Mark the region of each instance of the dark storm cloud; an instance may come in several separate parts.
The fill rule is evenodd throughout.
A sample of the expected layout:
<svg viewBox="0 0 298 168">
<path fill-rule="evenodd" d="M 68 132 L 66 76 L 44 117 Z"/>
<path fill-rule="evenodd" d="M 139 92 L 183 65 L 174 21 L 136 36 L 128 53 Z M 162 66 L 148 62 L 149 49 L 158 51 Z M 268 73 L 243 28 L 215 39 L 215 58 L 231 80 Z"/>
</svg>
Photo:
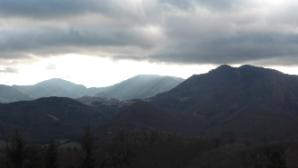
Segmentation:
<svg viewBox="0 0 298 168">
<path fill-rule="evenodd" d="M 213 41 L 202 43 L 201 42 L 187 41 L 182 42 L 182 44 L 178 42 L 170 46 L 168 46 L 162 50 L 157 52 L 154 57 L 159 60 L 176 62 L 193 63 L 197 62 L 202 63 L 212 63 L 221 64 L 238 63 L 268 59 L 274 59 L 278 58 L 283 59 L 293 59 L 297 56 L 298 50 L 297 46 L 298 42 L 298 36 L 296 36 L 269 34 L 265 35 L 261 34 L 251 34 L 239 36 L 235 38 L 225 39 L 218 39 Z M 284 64 L 288 61 L 277 61 L 276 59 L 276 63 L 280 63 Z"/>
<path fill-rule="evenodd" d="M 0 0 L 0 58 L 11 59 L 23 58 L 32 54 L 37 56 L 58 55 L 69 53 L 92 54 L 103 52 L 116 59 L 127 58 L 131 59 L 183 63 L 242 63 L 246 62 L 270 60 L 272 64 L 285 64 L 297 60 L 298 30 L 298 23 L 295 19 L 297 15 L 298 4 L 290 0 L 285 0 L 282 4 L 276 5 L 268 0 L 261 1 L 253 0 L 131 0 L 50 0 L 46 1 L 38 0 Z"/>
<path fill-rule="evenodd" d="M 48 0 L 44 1 L 40 0 L 0 0 L 0 14 L 7 16 L 13 16 L 32 17 L 36 18 L 41 17 L 56 17 L 66 15 L 80 14 L 88 12 L 103 13 L 107 13 L 113 15 L 120 15 L 116 13 L 121 12 L 126 8 L 131 8 L 132 5 L 127 1 L 111 0 Z M 156 0 L 157 5 L 169 4 L 181 8 L 187 8 L 197 5 L 195 4 L 203 5 L 209 7 L 221 8 L 225 8 L 241 4 L 249 0 Z M 146 5 L 147 5 L 145 1 L 141 2 Z"/>
<path fill-rule="evenodd" d="M 94 9 L 94 1 L 86 0 L 83 1 L 79 0 L 45 0 L 47 1 L 39 0 L 1 0 L 0 3 L 0 14 L 2 15 L 9 16 L 40 17 L 50 16 L 63 15 L 73 14 L 82 12 L 86 12 Z M 96 4 L 95 7 L 97 6 Z"/>
<path fill-rule="evenodd" d="M 134 46 L 134 45 L 145 48 L 151 47 L 150 40 L 146 40 L 146 37 L 141 34 L 143 33 L 133 29 L 112 29 L 100 30 L 100 27 L 96 30 L 91 29 L 78 29 L 72 28 L 68 29 L 50 28 L 34 28 L 26 30 L 21 30 L 18 32 L 8 32 L 0 37 L 0 50 L 5 52 L 24 51 L 28 51 L 41 50 L 49 48 L 53 48 L 74 47 L 74 48 L 79 47 L 109 46 Z"/>
<path fill-rule="evenodd" d="M 141 14 L 133 9 L 135 4 L 131 3 L 135 0 L 73 0 L 0 0 L 0 16 L 9 17 L 15 17 L 37 19 L 67 19 L 64 17 L 70 17 L 83 16 L 89 14 L 100 14 L 105 15 L 109 17 L 115 17 L 120 18 L 125 17 L 139 18 Z M 142 3 L 144 9 L 147 7 L 145 6 L 152 3 Z"/>
</svg>

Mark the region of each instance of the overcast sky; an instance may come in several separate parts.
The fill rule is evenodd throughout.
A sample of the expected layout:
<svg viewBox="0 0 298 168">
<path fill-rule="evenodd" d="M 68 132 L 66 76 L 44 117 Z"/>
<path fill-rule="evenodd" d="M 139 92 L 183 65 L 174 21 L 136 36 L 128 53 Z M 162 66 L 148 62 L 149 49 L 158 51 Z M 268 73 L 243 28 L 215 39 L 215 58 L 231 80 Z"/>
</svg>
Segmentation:
<svg viewBox="0 0 298 168">
<path fill-rule="evenodd" d="M 89 86 L 101 86 L 108 85 L 137 74 L 149 74 L 172 75 L 186 78 L 194 73 L 202 73 L 221 64 L 230 64 L 234 65 L 251 64 L 273 67 L 288 73 L 298 74 L 298 56 L 298 2 L 294 0 L 0 0 L 0 83 L 11 84 L 29 84 L 53 77 L 59 77 Z"/>
</svg>

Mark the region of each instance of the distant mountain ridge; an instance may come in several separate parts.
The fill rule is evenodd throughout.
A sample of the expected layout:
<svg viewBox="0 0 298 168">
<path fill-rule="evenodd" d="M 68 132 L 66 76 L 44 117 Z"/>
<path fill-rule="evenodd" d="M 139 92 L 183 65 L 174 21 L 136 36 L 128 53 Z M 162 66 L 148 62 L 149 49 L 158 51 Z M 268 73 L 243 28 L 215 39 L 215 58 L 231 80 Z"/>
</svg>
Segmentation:
<svg viewBox="0 0 298 168">
<path fill-rule="evenodd" d="M 43 130 L 51 130 L 50 136 L 55 137 L 72 137 L 79 134 L 78 130 L 84 125 L 91 123 L 100 133 L 111 132 L 116 129 L 152 129 L 190 135 L 209 137 L 219 137 L 224 136 L 248 139 L 279 140 L 298 139 L 298 76 L 284 74 L 275 70 L 251 66 L 247 65 L 236 68 L 225 65 L 217 68 L 205 74 L 195 75 L 191 77 L 169 91 L 164 92 L 150 98 L 120 102 L 113 99 L 106 99 L 87 97 L 78 99 L 78 101 L 67 98 L 43 98 L 38 100 L 6 104 L 0 104 L 0 135 L 2 130 L 8 130 L 14 128 L 20 128 L 32 133 L 35 136 L 49 137 Z M 3 136 L 6 131 L 2 131 Z"/>
<path fill-rule="evenodd" d="M 117 84 L 106 88 L 99 92 L 96 96 L 99 97 L 116 98 L 122 100 L 137 99 L 141 99 L 151 97 L 159 93 L 161 93 L 170 90 L 175 87 L 183 81 L 183 79 L 179 78 L 171 77 L 167 76 L 147 75 L 140 75 L 133 77 Z"/>
<path fill-rule="evenodd" d="M 62 79 L 56 78 L 40 82 L 34 85 L 25 86 L 21 86 L 15 85 L 11 87 L 9 86 L 4 87 L 4 85 L 0 89 L 0 102 L 13 102 L 21 100 L 30 100 L 39 98 L 44 97 L 50 97 L 54 96 L 61 97 L 77 98 L 87 96 L 93 96 L 107 98 L 114 98 L 122 100 L 144 98 L 150 97 L 162 92 L 167 91 L 171 89 L 181 83 L 184 79 L 178 78 L 165 76 L 151 75 L 138 75 L 117 84 L 108 87 L 94 88 L 88 88 L 83 85 L 73 83 Z M 7 96 L 11 95 L 14 90 L 14 97 L 7 98 Z"/>
<path fill-rule="evenodd" d="M 85 86 L 76 84 L 62 79 L 54 78 L 55 79 L 51 79 L 44 81 L 43 81 L 34 85 L 26 86 L 14 86 L 12 87 L 28 95 L 29 95 L 34 98 L 49 97 L 54 96 L 65 97 L 76 98 L 81 96 L 84 95 L 87 89 Z"/>
<path fill-rule="evenodd" d="M 19 101 L 24 100 L 28 100 L 32 99 L 31 97 L 23 93 L 12 87 L 5 85 L 0 85 L 0 102 L 5 103 Z"/>
</svg>

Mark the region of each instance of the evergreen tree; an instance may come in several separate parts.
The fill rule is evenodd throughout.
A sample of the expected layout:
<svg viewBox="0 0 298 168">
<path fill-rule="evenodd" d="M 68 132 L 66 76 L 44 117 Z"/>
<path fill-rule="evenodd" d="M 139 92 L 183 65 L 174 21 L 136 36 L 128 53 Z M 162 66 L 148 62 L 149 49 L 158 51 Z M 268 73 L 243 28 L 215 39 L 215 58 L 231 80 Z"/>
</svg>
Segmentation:
<svg viewBox="0 0 298 168">
<path fill-rule="evenodd" d="M 93 168 L 95 167 L 94 154 L 94 137 L 90 129 L 90 127 L 87 127 L 85 130 L 84 136 L 82 137 L 81 142 L 82 149 L 84 152 L 84 159 L 82 163 L 81 168 Z"/>
<path fill-rule="evenodd" d="M 51 141 L 47 148 L 46 153 L 46 160 L 45 158 L 46 164 L 46 168 L 58 168 L 58 153 L 57 146 L 54 141 Z"/>
<path fill-rule="evenodd" d="M 8 163 L 8 167 L 17 168 L 24 168 L 26 156 L 26 144 L 24 139 L 21 134 L 17 131 L 16 131 L 14 135 L 13 135 L 9 144 L 7 145 L 6 150 L 6 155 Z"/>
</svg>

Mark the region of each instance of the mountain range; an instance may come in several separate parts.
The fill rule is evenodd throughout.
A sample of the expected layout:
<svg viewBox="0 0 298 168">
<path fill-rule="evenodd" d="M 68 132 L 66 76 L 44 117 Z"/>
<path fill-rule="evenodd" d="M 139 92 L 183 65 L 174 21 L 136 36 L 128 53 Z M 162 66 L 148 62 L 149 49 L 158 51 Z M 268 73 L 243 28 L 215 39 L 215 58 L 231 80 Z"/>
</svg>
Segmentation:
<svg viewBox="0 0 298 168">
<path fill-rule="evenodd" d="M 272 140 L 277 139 L 297 139 L 298 117 L 298 77 L 294 75 L 290 75 L 284 74 L 275 70 L 247 65 L 236 68 L 225 65 L 223 65 L 205 74 L 198 75 L 194 75 L 177 86 L 170 90 L 145 99 L 125 101 L 116 101 L 105 99 L 93 99 L 98 103 L 92 103 L 93 98 L 88 98 L 77 100 L 54 97 L 44 98 L 32 101 L 28 101 L 6 104 L 0 104 L 0 136 L 4 138 L 6 130 L 17 129 L 21 129 L 35 137 L 41 137 L 45 139 L 51 137 L 60 138 L 67 137 L 69 138 L 77 136 L 84 125 L 92 125 L 97 132 L 112 132 L 118 129 L 154 129 L 190 135 L 211 137 L 226 136 L 232 136 L 238 138 L 268 139 Z M 44 130 L 49 130 L 50 132 L 46 134 Z"/>
<path fill-rule="evenodd" d="M 12 87 L 5 85 L 0 85 L 0 102 L 5 103 L 18 101 L 23 100 L 30 100 L 31 98 L 31 97 Z"/>
<path fill-rule="evenodd" d="M 117 84 L 108 87 L 94 88 L 88 88 L 83 85 L 77 84 L 61 79 L 56 78 L 43 81 L 34 85 L 24 86 L 20 86 L 16 85 L 12 86 L 0 85 L 0 102 L 5 103 L 10 102 L 14 102 L 23 100 L 27 100 L 38 99 L 38 98 L 55 96 L 60 97 L 79 98 L 85 96 L 93 96 L 107 98 L 114 98 L 124 100 L 150 97 L 162 92 L 167 91 L 173 88 L 179 84 L 184 80 L 179 78 L 165 76 L 149 75 L 138 75 Z"/>
</svg>

